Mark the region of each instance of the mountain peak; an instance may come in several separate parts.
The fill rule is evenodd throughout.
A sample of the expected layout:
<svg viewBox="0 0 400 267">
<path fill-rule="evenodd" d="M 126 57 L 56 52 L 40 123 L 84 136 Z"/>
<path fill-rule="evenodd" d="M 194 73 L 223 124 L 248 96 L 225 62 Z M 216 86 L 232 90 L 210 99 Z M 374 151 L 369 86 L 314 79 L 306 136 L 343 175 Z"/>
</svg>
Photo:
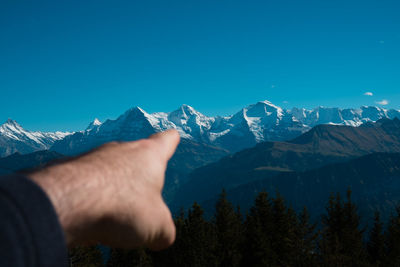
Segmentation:
<svg viewBox="0 0 400 267">
<path fill-rule="evenodd" d="M 136 106 L 128 110 L 128 112 L 133 112 L 146 113 L 143 109 L 138 106 Z"/>
<path fill-rule="evenodd" d="M 180 110 L 184 111 L 186 113 L 192 114 L 196 112 L 194 108 L 186 104 L 183 104 L 180 108 Z"/>
<path fill-rule="evenodd" d="M 19 125 L 18 122 L 10 118 L 8 118 L 6 122 L 3 124 L 17 125 Z"/>
<path fill-rule="evenodd" d="M 86 129 L 87 130 L 92 130 L 92 129 L 97 127 L 103 124 L 102 123 L 98 118 L 95 118 L 89 125 Z"/>
<path fill-rule="evenodd" d="M 245 108 L 244 111 L 248 117 L 267 117 L 275 113 L 277 117 L 281 117 L 283 112 L 282 108 L 279 107 L 273 104 L 269 101 L 267 100 L 263 100 L 265 101 L 260 101 Z"/>
<path fill-rule="evenodd" d="M 180 108 L 176 110 L 169 113 L 168 118 L 170 120 L 174 123 L 178 125 L 180 125 L 185 124 L 188 119 L 193 115 L 197 113 L 194 109 L 194 108 L 188 105 L 184 104 L 180 107 Z"/>
<path fill-rule="evenodd" d="M 187 117 L 194 114 L 199 113 L 191 106 L 186 104 L 182 104 L 178 109 L 171 112 L 168 114 L 172 114 L 174 116 L 179 115 L 177 116 L 182 116 Z"/>
<path fill-rule="evenodd" d="M 279 109 L 281 108 L 275 105 L 271 102 L 268 100 L 263 100 L 265 101 L 260 101 L 256 104 L 262 104 L 278 109 Z"/>
<path fill-rule="evenodd" d="M 149 114 L 141 108 L 137 106 L 126 111 L 121 117 L 130 118 L 133 116 L 135 117 L 139 116 L 140 117 L 147 117 L 145 116 Z"/>
<path fill-rule="evenodd" d="M 399 118 L 395 117 L 397 118 L 392 119 L 386 118 L 382 118 L 376 121 L 374 124 L 377 127 L 383 127 L 388 128 L 386 127 L 394 128 L 398 128 L 396 129 L 400 130 L 400 122 Z"/>
<path fill-rule="evenodd" d="M 22 128 L 22 127 L 18 122 L 14 120 L 9 118 L 3 125 L 1 125 L 2 128 L 6 128 L 10 130 L 21 130 Z"/>
<path fill-rule="evenodd" d="M 97 118 L 96 117 L 92 123 L 90 124 L 95 125 L 97 126 L 102 124 L 100 120 Z"/>
</svg>

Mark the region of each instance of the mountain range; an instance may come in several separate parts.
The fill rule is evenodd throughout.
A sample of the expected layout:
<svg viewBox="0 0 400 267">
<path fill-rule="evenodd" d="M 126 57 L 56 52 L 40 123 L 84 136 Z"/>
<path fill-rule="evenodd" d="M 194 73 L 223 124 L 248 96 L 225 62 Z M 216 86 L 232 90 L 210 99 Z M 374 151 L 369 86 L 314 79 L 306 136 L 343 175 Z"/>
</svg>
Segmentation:
<svg viewBox="0 0 400 267">
<path fill-rule="evenodd" d="M 13 120 L 8 119 L 4 124 L 0 125 L 0 157 L 8 156 L 17 152 L 23 154 L 31 153 L 37 151 L 49 149 L 53 145 L 55 141 L 60 140 L 71 134 L 67 132 L 41 132 L 37 131 L 35 132 L 26 130 L 22 128 L 20 124 Z"/>
<path fill-rule="evenodd" d="M 400 117 L 400 110 L 388 110 L 377 107 L 362 107 L 358 109 L 345 109 L 320 107 L 310 110 L 294 108 L 289 111 L 276 106 L 268 101 L 262 101 L 244 108 L 231 116 L 223 117 L 219 116 L 213 117 L 206 116 L 187 105 L 182 105 L 179 109 L 169 113 L 158 112 L 150 114 L 138 107 L 129 110 L 115 120 L 108 120 L 103 123 L 96 121 L 89 126 L 85 131 L 75 133 L 55 142 L 51 149 L 66 155 L 75 155 L 112 140 L 134 140 L 146 137 L 150 134 L 172 128 L 177 129 L 182 138 L 219 147 L 234 152 L 253 146 L 258 143 L 266 141 L 279 141 L 292 139 L 309 130 L 316 125 L 327 124 L 359 126 L 367 122 L 373 122 L 383 118 L 391 118 Z"/>
<path fill-rule="evenodd" d="M 243 108 L 231 116 L 218 116 L 212 117 L 204 115 L 188 105 L 183 105 L 178 109 L 169 113 L 159 112 L 150 114 L 138 107 L 132 108 L 114 120 L 107 120 L 103 123 L 96 119 L 88 125 L 87 129 L 77 132 L 66 133 L 60 132 L 51 133 L 43 132 L 34 132 L 23 129 L 17 122 L 10 119 L 0 127 L 0 158 L 18 152 L 23 154 L 41 150 L 50 149 L 65 155 L 76 155 L 109 141 L 118 140 L 135 140 L 146 137 L 150 134 L 172 128 L 177 129 L 183 139 L 187 139 L 198 143 L 202 143 L 222 148 L 231 152 L 236 152 L 253 146 L 258 143 L 266 141 L 280 141 L 292 139 L 306 132 L 316 125 L 325 124 L 359 126 L 367 122 L 374 122 L 383 118 L 393 119 L 400 116 L 400 110 L 364 106 L 358 109 L 346 109 L 319 107 L 309 110 L 302 108 L 283 109 L 267 101 L 261 101 Z"/>
</svg>

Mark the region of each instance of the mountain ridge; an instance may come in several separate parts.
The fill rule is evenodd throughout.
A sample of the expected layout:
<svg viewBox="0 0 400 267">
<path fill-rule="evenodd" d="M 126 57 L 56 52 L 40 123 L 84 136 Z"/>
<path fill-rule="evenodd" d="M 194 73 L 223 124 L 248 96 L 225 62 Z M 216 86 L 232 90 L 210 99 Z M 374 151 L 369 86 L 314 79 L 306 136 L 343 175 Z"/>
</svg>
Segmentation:
<svg viewBox="0 0 400 267">
<path fill-rule="evenodd" d="M 318 168 L 301 172 L 284 172 L 274 177 L 270 177 L 250 182 L 233 188 L 227 191 L 228 198 L 232 201 L 234 205 L 240 205 L 243 210 L 247 210 L 253 203 L 255 197 L 259 192 L 264 191 L 268 192 L 270 196 L 274 196 L 277 192 L 284 197 L 291 207 L 299 211 L 306 205 L 308 208 L 313 218 L 321 215 L 325 210 L 327 196 L 332 193 L 340 193 L 344 196 L 349 188 L 352 190 L 352 200 L 357 203 L 363 218 L 372 217 L 375 211 L 379 211 L 384 218 L 387 219 L 400 202 L 400 192 L 398 189 L 400 186 L 400 153 L 373 153 L 344 162 L 331 164 Z M 217 196 L 203 201 L 206 212 L 211 213 L 213 209 Z"/>
<path fill-rule="evenodd" d="M 4 124 L 0 125 L 0 157 L 8 156 L 17 152 L 25 154 L 30 153 L 37 151 L 49 149 L 53 145 L 55 141 L 60 140 L 73 133 L 65 132 L 48 132 L 30 131 L 26 130 L 19 124 L 14 120 L 8 119 Z"/>
<path fill-rule="evenodd" d="M 22 171 L 41 167 L 51 162 L 63 159 L 65 156 L 53 151 L 43 150 L 25 154 L 21 154 L 17 152 L 11 155 L 1 158 L 0 159 L 0 175 L 13 173 Z"/>
<path fill-rule="evenodd" d="M 67 155 L 79 154 L 105 142 L 117 140 L 123 141 L 140 139 L 157 132 L 173 128 L 179 131 L 182 138 L 191 140 L 200 143 L 204 143 L 234 152 L 253 146 L 260 142 L 271 141 L 281 141 L 293 139 L 306 132 L 316 125 L 327 124 L 357 126 L 384 118 L 400 118 L 400 110 L 388 110 L 377 107 L 370 107 L 364 106 L 359 109 L 345 109 L 320 107 L 310 110 L 294 108 L 290 110 L 283 109 L 266 100 L 248 106 L 230 116 L 223 117 L 221 116 L 209 117 L 197 111 L 189 105 L 183 105 L 178 109 L 168 113 L 162 112 L 148 113 L 139 107 L 132 108 L 114 120 L 108 120 L 96 126 L 96 131 L 90 130 L 78 132 L 54 143 L 51 149 Z"/>
<path fill-rule="evenodd" d="M 109 119 L 103 122 L 96 119 L 88 125 L 86 129 L 78 132 L 66 133 L 59 132 L 53 133 L 32 132 L 16 127 L 5 127 L 17 122 L 11 120 L 0 126 L 0 156 L 5 156 L 16 152 L 28 153 L 49 148 L 66 155 L 75 155 L 91 149 L 106 142 L 118 140 L 123 141 L 135 140 L 146 137 L 151 134 L 172 128 L 177 129 L 182 138 L 191 140 L 198 143 L 204 143 L 234 152 L 251 147 L 261 142 L 270 141 L 283 141 L 293 139 L 306 132 L 316 125 L 327 124 L 358 126 L 384 118 L 400 118 L 400 110 L 382 108 L 371 106 L 363 106 L 358 109 L 347 109 L 320 107 L 312 109 L 299 108 L 285 109 L 275 105 L 269 101 L 265 100 L 246 106 L 239 111 L 229 116 L 206 116 L 188 105 L 184 104 L 176 110 L 171 112 L 162 112 L 148 113 L 139 107 L 131 108 L 114 120 Z M 25 138 L 14 138 L 23 131 Z"/>
<path fill-rule="evenodd" d="M 381 152 L 400 153 L 400 119 L 382 119 L 375 123 L 371 123 L 358 127 L 334 125 L 319 125 L 301 136 L 290 141 L 264 142 L 255 146 L 227 156 L 218 161 L 194 170 L 188 177 L 188 182 L 181 187 L 177 193 L 174 202 L 179 206 L 184 204 L 189 205 L 194 201 L 201 201 L 218 194 L 223 188 L 228 189 L 259 179 L 266 179 L 277 175 L 283 172 L 301 172 L 321 167 L 330 164 L 347 161 L 367 154 Z"/>
</svg>

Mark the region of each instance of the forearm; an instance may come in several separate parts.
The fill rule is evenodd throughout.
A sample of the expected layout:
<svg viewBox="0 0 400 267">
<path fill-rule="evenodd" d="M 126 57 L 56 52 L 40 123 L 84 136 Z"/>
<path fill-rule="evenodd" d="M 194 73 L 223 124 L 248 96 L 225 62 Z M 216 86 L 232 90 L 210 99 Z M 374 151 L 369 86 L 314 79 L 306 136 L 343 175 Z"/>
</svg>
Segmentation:
<svg viewBox="0 0 400 267">
<path fill-rule="evenodd" d="M 55 209 L 65 234 L 66 240 L 69 247 L 77 244 L 86 243 L 91 239 L 90 232 L 86 229 L 88 225 L 94 225 L 101 215 L 98 206 L 102 204 L 99 202 L 99 198 L 90 197 L 91 192 L 95 192 L 98 187 L 98 180 L 94 179 L 85 179 L 89 174 L 82 173 L 87 169 L 79 165 L 83 163 L 80 161 L 72 160 L 67 162 L 49 167 L 29 174 L 29 177 L 43 189 L 49 197 Z M 97 190 L 98 195 L 104 193 L 102 190 Z"/>
</svg>

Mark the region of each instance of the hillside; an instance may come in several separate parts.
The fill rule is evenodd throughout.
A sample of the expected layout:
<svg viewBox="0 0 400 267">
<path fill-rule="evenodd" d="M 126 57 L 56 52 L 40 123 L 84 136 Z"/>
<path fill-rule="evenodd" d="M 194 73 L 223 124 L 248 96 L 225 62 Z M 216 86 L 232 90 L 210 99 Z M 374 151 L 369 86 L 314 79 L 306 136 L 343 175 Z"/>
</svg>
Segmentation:
<svg viewBox="0 0 400 267">
<path fill-rule="evenodd" d="M 9 156 L 0 159 L 0 174 L 6 174 L 11 173 L 22 170 L 30 169 L 42 166 L 50 162 L 58 160 L 65 157 L 65 156 L 53 151 L 42 150 L 44 151 L 39 151 L 28 154 L 15 153 Z"/>
<path fill-rule="evenodd" d="M 321 167 L 333 163 L 342 162 L 372 153 L 381 152 L 400 152 L 400 119 L 384 119 L 374 123 L 370 123 L 359 127 L 328 125 L 317 126 L 294 140 L 286 142 L 267 142 L 261 143 L 252 148 L 244 150 L 224 158 L 219 161 L 195 170 L 190 175 L 186 184 L 178 191 L 174 202 L 177 206 L 190 204 L 194 201 L 203 201 L 216 195 L 224 188 L 228 190 L 261 178 L 272 177 L 285 172 L 300 172 Z"/>
<path fill-rule="evenodd" d="M 253 204 L 254 198 L 258 192 L 266 191 L 273 196 L 278 192 L 287 200 L 289 204 L 297 210 L 301 210 L 306 205 L 314 217 L 324 213 L 327 199 L 330 194 L 339 192 L 344 196 L 349 187 L 352 191 L 352 198 L 359 208 L 360 214 L 367 219 L 370 219 L 376 210 L 380 211 L 386 219 L 400 202 L 400 153 L 375 153 L 343 163 L 332 164 L 316 169 L 303 172 L 298 172 L 282 173 L 277 176 L 264 178 L 233 188 L 228 191 L 228 198 L 236 205 L 240 205 L 245 210 Z M 217 198 L 205 201 L 205 207 L 211 208 Z"/>
</svg>

